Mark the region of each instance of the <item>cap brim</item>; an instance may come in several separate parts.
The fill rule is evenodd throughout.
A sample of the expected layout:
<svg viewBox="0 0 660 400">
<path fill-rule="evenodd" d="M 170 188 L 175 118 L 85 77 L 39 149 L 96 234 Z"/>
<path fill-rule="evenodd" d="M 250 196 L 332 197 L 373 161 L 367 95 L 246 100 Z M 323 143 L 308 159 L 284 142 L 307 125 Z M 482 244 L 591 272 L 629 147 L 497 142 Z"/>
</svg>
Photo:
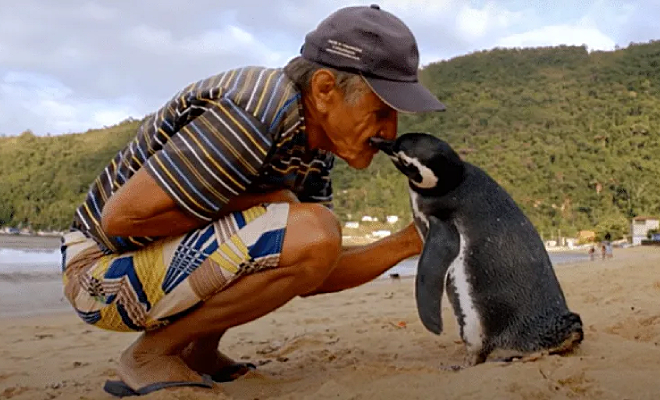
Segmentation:
<svg viewBox="0 0 660 400">
<path fill-rule="evenodd" d="M 443 111 L 447 108 L 424 86 L 418 82 L 401 82 L 363 76 L 363 77 L 372 90 L 388 105 L 398 111 L 411 113 L 435 111 Z"/>
</svg>

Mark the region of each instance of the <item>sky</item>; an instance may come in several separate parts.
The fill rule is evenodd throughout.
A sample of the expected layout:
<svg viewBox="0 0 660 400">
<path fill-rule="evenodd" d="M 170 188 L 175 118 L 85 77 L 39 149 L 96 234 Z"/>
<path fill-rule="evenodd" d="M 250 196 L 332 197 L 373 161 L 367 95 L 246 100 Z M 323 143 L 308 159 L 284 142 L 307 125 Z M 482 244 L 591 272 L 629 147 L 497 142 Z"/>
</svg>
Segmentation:
<svg viewBox="0 0 660 400">
<path fill-rule="evenodd" d="M 105 1 L 83 0 L 24 0 L 0 2 L 0 135 L 15 135 L 29 129 L 38 135 L 72 133 L 113 125 L 130 117 L 138 119 L 156 110 L 187 84 L 232 68 L 250 65 L 279 67 L 298 54 L 305 34 L 336 9 L 346 6 L 375 3 L 402 19 L 416 35 L 422 65 L 494 47 L 524 47 L 586 44 L 590 50 L 612 50 L 617 46 L 660 39 L 660 0 L 543 1 L 533 0 L 409 0 L 355 1 L 245 0 L 234 2 L 211 0 L 121 0 Z"/>
</svg>

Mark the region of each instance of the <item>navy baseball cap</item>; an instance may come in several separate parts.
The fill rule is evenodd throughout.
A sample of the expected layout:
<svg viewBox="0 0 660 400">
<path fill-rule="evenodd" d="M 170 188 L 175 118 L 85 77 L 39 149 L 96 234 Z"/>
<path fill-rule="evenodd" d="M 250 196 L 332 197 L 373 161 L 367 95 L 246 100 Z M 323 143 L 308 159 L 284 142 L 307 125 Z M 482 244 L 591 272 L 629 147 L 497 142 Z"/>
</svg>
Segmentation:
<svg viewBox="0 0 660 400">
<path fill-rule="evenodd" d="M 316 63 L 337 69 L 360 74 L 375 93 L 387 104 L 398 111 L 409 112 L 443 111 L 446 107 L 425 87 L 418 81 L 419 53 L 415 37 L 407 26 L 397 17 L 374 4 L 370 6 L 356 6 L 340 8 L 318 24 L 317 28 L 307 34 L 301 52 L 302 57 Z"/>
</svg>

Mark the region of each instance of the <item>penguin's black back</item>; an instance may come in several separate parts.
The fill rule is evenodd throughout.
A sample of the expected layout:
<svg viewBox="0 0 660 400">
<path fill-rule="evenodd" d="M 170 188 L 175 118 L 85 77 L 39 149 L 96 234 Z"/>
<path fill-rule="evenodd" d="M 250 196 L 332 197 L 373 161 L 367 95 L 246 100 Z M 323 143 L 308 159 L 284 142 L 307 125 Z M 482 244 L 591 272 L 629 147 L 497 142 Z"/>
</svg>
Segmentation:
<svg viewBox="0 0 660 400">
<path fill-rule="evenodd" d="M 464 257 L 473 299 L 481 317 L 485 336 L 501 342 L 491 345 L 528 350 L 534 350 L 539 347 L 548 347 L 541 336 L 548 335 L 547 328 L 537 326 L 540 321 L 550 324 L 564 324 L 560 320 L 570 313 L 547 252 L 534 226 L 505 190 L 481 169 L 465 161 L 463 179 L 456 188 L 440 196 L 423 195 L 420 205 L 422 212 L 433 215 L 442 220 L 455 223 L 467 245 Z"/>
</svg>

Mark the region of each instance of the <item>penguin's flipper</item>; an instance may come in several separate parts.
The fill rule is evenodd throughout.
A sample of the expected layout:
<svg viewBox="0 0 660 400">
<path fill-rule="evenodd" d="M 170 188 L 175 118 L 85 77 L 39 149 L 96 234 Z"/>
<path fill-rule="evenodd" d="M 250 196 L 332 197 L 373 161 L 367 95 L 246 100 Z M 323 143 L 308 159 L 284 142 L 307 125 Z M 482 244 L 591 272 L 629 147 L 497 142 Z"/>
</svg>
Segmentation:
<svg viewBox="0 0 660 400">
<path fill-rule="evenodd" d="M 455 226 L 442 221 L 433 216 L 429 216 L 429 228 L 418 264 L 416 279 L 416 298 L 418 313 L 423 324 L 428 330 L 436 334 L 441 334 L 443 327 L 441 313 L 441 302 L 445 285 L 445 278 L 450 265 L 458 255 L 460 246 L 460 236 Z"/>
</svg>

